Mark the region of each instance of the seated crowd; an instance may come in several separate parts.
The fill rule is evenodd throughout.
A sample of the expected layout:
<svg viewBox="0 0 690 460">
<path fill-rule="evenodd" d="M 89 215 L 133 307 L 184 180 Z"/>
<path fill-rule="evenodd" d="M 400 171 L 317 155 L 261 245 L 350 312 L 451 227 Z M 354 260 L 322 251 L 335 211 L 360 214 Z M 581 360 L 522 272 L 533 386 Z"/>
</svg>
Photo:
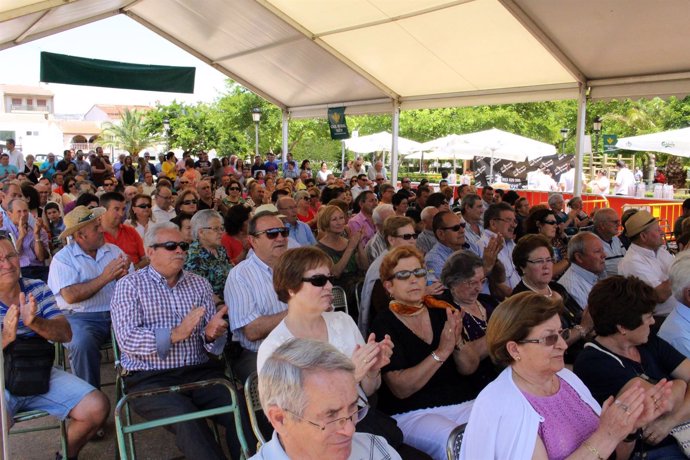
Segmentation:
<svg viewBox="0 0 690 460">
<path fill-rule="evenodd" d="M 90 153 L 65 151 L 62 162 L 52 156 L 38 167 L 30 156 L 0 182 L 0 310 L 4 353 L 10 356 L 28 340 L 63 343 L 68 352 L 72 373 L 52 369 L 43 376 L 45 387 L 26 393 L 11 383 L 6 393 L 10 414 L 37 408 L 68 421 L 68 458 L 76 458 L 87 440 L 101 435 L 112 402 L 100 390 L 100 350 L 115 332 L 126 391 L 146 390 L 229 376 L 236 388 L 257 372 L 267 442 L 257 450 L 250 430 L 225 413 L 213 419 L 225 428 L 225 448 L 203 419 L 170 425 L 177 446 L 186 457 L 212 459 L 251 453 L 258 459 L 445 459 L 447 439 L 458 426 L 466 426 L 460 459 L 686 458 L 690 448 L 690 257 L 683 251 L 674 256 L 667 249 L 658 220 L 643 209 L 620 216 L 610 207 L 584 213 L 582 199 L 552 194 L 545 204 L 530 203 L 518 193 L 442 185 L 437 193 L 425 182 L 414 188 L 407 177 L 396 188 L 380 160 L 367 170 L 361 158 L 349 162 L 339 178 L 323 163 L 313 173 L 308 160 L 278 162 L 272 153 L 245 166 L 236 156 L 210 161 L 203 152 L 195 162 L 186 152 L 179 161 L 171 151 L 154 164 L 147 153 L 138 158 L 123 155 L 113 166 L 100 148 Z M 181 415 L 232 403 L 223 389 L 204 389 L 135 399 L 132 409 L 144 419 Z M 333 311 L 334 297 L 342 291 L 348 308 Z M 245 453 L 238 431 L 250 439 Z"/>
</svg>

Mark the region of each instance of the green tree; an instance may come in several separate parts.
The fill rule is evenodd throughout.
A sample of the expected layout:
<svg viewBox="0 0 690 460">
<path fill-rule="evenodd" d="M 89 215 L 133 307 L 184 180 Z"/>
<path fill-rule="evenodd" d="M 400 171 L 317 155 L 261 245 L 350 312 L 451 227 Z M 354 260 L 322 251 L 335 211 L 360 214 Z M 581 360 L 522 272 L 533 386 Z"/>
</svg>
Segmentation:
<svg viewBox="0 0 690 460">
<path fill-rule="evenodd" d="M 119 124 L 115 124 L 108 122 L 104 124 L 104 128 L 101 135 L 104 140 L 104 146 L 113 146 L 127 151 L 132 155 L 136 156 L 139 152 L 148 147 L 150 147 L 161 141 L 160 136 L 147 131 L 142 113 L 125 109 Z"/>
</svg>

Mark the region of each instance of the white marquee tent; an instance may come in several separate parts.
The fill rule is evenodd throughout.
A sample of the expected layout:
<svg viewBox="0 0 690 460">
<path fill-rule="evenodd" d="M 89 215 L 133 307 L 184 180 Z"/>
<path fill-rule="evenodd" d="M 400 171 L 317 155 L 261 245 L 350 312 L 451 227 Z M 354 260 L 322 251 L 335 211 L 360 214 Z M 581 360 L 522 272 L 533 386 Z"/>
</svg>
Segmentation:
<svg viewBox="0 0 690 460">
<path fill-rule="evenodd" d="M 391 152 L 393 134 L 386 132 L 380 132 L 374 134 L 351 138 L 343 141 L 347 149 L 353 152 L 363 154 L 374 152 Z M 398 149 L 399 153 L 404 154 L 419 150 L 422 145 L 418 142 L 400 137 L 398 137 Z"/>
<path fill-rule="evenodd" d="M 582 157 L 587 99 L 682 95 L 690 93 L 690 32 L 687 0 L 330 0 L 4 0 L 0 5 L 0 50 L 117 14 L 126 14 L 283 109 L 283 146 L 287 146 L 287 124 L 290 117 L 325 116 L 327 107 L 346 106 L 348 114 L 388 112 L 393 115 L 393 179 L 396 175 L 397 138 L 400 109 L 408 109 L 536 101 L 578 98 L 577 151 Z"/>
<path fill-rule="evenodd" d="M 616 147 L 620 149 L 640 151 L 653 151 L 685 157 L 690 157 L 690 128 L 682 128 L 684 129 L 673 130 L 618 139 Z"/>
</svg>

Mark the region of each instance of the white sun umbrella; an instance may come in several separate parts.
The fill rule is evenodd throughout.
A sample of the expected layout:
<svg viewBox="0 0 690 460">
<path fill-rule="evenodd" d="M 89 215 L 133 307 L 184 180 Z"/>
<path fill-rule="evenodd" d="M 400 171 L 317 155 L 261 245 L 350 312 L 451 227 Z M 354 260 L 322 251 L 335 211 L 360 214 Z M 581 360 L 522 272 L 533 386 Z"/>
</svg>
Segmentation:
<svg viewBox="0 0 690 460">
<path fill-rule="evenodd" d="M 381 151 L 390 152 L 392 147 L 392 134 L 387 132 L 380 132 L 374 134 L 348 139 L 343 141 L 347 149 L 354 152 L 363 154 Z M 398 153 L 404 154 L 418 150 L 421 144 L 418 142 L 401 137 L 398 137 Z"/>
<path fill-rule="evenodd" d="M 616 147 L 620 149 L 639 151 L 651 151 L 675 155 L 685 157 L 690 157 L 690 128 L 679 129 L 618 139 Z"/>
<path fill-rule="evenodd" d="M 464 160 L 473 159 L 479 148 L 471 144 L 466 140 L 464 140 L 463 135 L 452 134 L 447 136 L 429 141 L 421 144 L 419 151 L 406 156 L 406 159 L 459 159 Z"/>
</svg>

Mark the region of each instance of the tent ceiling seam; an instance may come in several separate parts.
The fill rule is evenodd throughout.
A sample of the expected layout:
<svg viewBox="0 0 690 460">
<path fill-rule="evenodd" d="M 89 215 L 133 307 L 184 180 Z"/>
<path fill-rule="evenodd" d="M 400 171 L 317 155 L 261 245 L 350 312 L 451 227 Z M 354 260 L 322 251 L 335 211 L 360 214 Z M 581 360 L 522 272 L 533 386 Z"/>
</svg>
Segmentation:
<svg viewBox="0 0 690 460">
<path fill-rule="evenodd" d="M 16 45 L 21 44 L 23 40 L 27 37 L 32 29 L 44 18 L 53 10 L 52 8 L 44 11 L 40 14 L 38 18 L 34 21 L 19 35 L 11 42 Z"/>
<path fill-rule="evenodd" d="M 397 93 L 382 82 L 370 74 L 358 65 L 321 39 L 317 37 L 310 31 L 292 18 L 271 4 L 266 0 L 254 0 L 270 13 L 310 39 L 314 43 L 322 49 L 363 78 L 375 86 L 391 98 L 397 98 L 400 96 Z"/>
<path fill-rule="evenodd" d="M 404 14 L 362 24 L 355 25 L 318 33 L 313 35 L 314 38 L 320 38 L 326 36 L 331 35 L 368 28 L 416 17 L 454 7 L 462 4 L 472 2 L 476 0 L 457 0 L 451 2 Z"/>
<path fill-rule="evenodd" d="M 287 108 L 286 104 L 276 99 L 240 77 L 236 75 L 226 68 L 213 62 L 213 60 L 189 46 L 185 43 L 169 34 L 137 14 L 132 10 L 128 10 L 121 13 L 123 14 L 148 28 L 162 37 L 191 54 L 212 67 L 231 78 L 258 95 L 282 109 Z"/>
<path fill-rule="evenodd" d="M 275 48 L 283 45 L 297 41 L 307 39 L 302 34 L 296 36 L 287 38 L 280 40 L 261 46 L 230 54 L 216 58 L 213 62 L 219 62 L 233 59 Z"/>
<path fill-rule="evenodd" d="M 588 81 L 589 86 L 603 86 L 623 84 L 650 83 L 665 81 L 673 81 L 690 79 L 690 71 L 684 72 L 657 74 L 644 75 L 621 77 L 615 77 L 600 79 L 593 79 Z"/>
<path fill-rule="evenodd" d="M 498 1 L 549 53 L 553 57 L 579 82 L 584 83 L 587 81 L 587 77 L 574 63 L 570 58 L 539 26 L 514 0 L 498 0 Z"/>
<path fill-rule="evenodd" d="M 0 23 L 6 21 L 30 14 L 31 14 L 47 10 L 77 1 L 78 0 L 45 0 L 43 1 L 23 6 L 0 13 Z"/>
</svg>

